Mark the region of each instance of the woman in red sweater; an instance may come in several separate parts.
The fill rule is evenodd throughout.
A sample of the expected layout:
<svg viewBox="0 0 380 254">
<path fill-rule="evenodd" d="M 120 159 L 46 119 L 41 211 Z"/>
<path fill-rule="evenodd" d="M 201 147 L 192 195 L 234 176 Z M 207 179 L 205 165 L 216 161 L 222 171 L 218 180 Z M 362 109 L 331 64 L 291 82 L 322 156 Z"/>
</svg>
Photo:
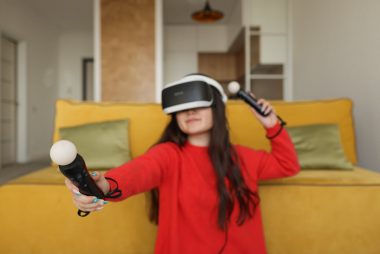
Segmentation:
<svg viewBox="0 0 380 254">
<path fill-rule="evenodd" d="M 266 134 L 271 143 L 271 152 L 259 151 L 247 147 L 231 144 L 225 110 L 226 95 L 218 82 L 203 75 L 190 75 L 165 87 L 163 91 L 163 107 L 165 112 L 171 114 L 171 119 L 158 143 L 143 155 L 117 168 L 109 170 L 105 175 L 97 173 L 93 174 L 94 179 L 104 193 L 120 191 L 122 196 L 108 200 L 115 201 L 123 200 L 135 194 L 152 190 L 152 200 L 151 219 L 158 223 L 158 231 L 155 249 L 155 253 L 175 254 L 196 253 L 212 254 L 222 253 L 241 254 L 250 253 L 261 254 L 266 252 L 259 202 L 258 185 L 259 180 L 284 177 L 296 174 L 300 170 L 294 147 L 286 131 L 279 122 L 270 103 L 262 99 L 258 100 L 265 113 L 270 113 L 267 117 L 263 117 L 252 110 L 253 114 L 266 130 Z M 73 193 L 74 202 L 81 211 L 99 211 L 108 202 L 80 194 L 78 189 L 67 179 L 65 184 Z"/>
</svg>

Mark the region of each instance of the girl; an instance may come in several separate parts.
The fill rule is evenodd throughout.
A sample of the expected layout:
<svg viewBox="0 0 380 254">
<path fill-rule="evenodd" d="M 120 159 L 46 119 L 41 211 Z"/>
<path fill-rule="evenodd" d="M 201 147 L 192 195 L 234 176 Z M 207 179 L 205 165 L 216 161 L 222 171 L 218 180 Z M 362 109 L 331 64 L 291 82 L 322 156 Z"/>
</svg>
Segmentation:
<svg viewBox="0 0 380 254">
<path fill-rule="evenodd" d="M 196 253 L 214 254 L 221 253 L 241 254 L 250 253 L 261 254 L 266 252 L 261 216 L 259 207 L 258 184 L 259 180 L 276 178 L 294 175 L 299 171 L 299 166 L 293 145 L 285 129 L 280 125 L 271 105 L 263 99 L 258 100 L 266 114 L 271 112 L 269 116 L 263 117 L 252 110 L 253 113 L 266 130 L 267 137 L 271 142 L 272 152 L 257 151 L 250 148 L 231 144 L 225 110 L 226 97 L 220 84 L 211 78 L 201 75 L 190 75 L 166 87 L 163 91 L 163 107 L 165 112 L 171 114 L 171 119 L 158 143 L 145 154 L 117 168 L 110 170 L 105 175 L 97 174 L 93 178 L 104 193 L 120 191 L 122 195 L 118 198 L 109 200 L 116 201 L 123 200 L 134 194 L 153 190 L 151 218 L 158 223 L 158 231 L 155 249 L 155 253 L 169 253 L 173 254 Z M 96 211 L 102 209 L 105 201 L 79 194 L 78 189 L 67 179 L 66 184 L 73 194 L 74 203 L 82 211 Z M 173 98 L 183 95 L 188 98 Z M 186 94 L 190 90 L 191 96 Z"/>
</svg>

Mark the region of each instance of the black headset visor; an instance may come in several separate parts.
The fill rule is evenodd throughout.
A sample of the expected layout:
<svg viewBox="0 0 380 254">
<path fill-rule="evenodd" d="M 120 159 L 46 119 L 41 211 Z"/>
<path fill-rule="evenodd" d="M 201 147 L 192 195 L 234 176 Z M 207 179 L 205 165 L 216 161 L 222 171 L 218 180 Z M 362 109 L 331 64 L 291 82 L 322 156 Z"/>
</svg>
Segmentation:
<svg viewBox="0 0 380 254">
<path fill-rule="evenodd" d="M 162 107 L 164 112 L 168 114 L 174 113 L 180 111 L 186 110 L 194 108 L 204 107 L 208 107 L 212 105 L 213 101 L 212 91 L 210 85 L 203 81 L 190 81 L 190 82 L 174 84 L 174 85 L 167 87 L 162 90 Z"/>
</svg>

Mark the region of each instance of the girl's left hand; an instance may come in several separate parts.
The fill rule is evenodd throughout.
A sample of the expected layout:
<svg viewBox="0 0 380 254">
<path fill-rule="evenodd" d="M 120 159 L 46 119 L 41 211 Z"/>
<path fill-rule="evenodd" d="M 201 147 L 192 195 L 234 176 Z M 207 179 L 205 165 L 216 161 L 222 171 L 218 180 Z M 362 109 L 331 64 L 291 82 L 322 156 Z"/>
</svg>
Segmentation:
<svg viewBox="0 0 380 254">
<path fill-rule="evenodd" d="M 261 114 L 257 113 L 255 109 L 251 108 L 251 110 L 262 125 L 267 129 L 273 127 L 277 124 L 278 120 L 277 115 L 276 117 L 275 111 L 271 104 L 267 101 L 266 100 L 261 98 L 257 100 L 257 103 L 262 106 L 263 112 L 266 113 L 272 112 L 267 116 L 266 117 L 259 115 Z M 254 95 L 252 94 L 251 94 L 252 96 Z"/>
</svg>

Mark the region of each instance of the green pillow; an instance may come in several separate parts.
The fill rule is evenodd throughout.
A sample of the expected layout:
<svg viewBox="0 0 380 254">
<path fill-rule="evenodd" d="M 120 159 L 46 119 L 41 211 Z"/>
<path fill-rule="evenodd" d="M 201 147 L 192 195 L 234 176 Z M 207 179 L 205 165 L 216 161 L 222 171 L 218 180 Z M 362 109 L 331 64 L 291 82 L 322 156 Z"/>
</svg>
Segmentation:
<svg viewBox="0 0 380 254">
<path fill-rule="evenodd" d="M 346 159 L 341 143 L 339 129 L 337 125 L 333 124 L 319 124 L 317 125 L 310 125 L 291 127 L 287 127 L 287 130 L 295 146 L 299 160 L 302 169 L 352 169 L 353 165 Z"/>
<path fill-rule="evenodd" d="M 75 144 L 79 153 L 84 159 L 88 169 L 98 169 L 98 170 L 116 167 L 130 160 L 130 152 L 128 138 L 128 120 L 124 119 L 122 120 L 108 121 L 61 128 L 59 130 L 61 139 L 69 140 Z"/>
</svg>

